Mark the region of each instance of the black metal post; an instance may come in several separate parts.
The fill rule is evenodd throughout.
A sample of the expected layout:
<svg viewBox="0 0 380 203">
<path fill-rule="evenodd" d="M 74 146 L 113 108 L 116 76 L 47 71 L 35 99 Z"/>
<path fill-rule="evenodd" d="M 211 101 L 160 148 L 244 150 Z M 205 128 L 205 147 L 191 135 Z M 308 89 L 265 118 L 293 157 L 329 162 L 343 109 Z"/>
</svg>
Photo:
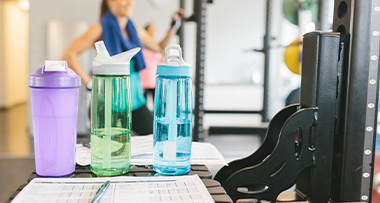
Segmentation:
<svg viewBox="0 0 380 203">
<path fill-rule="evenodd" d="M 270 64 L 271 52 L 272 30 L 272 26 L 273 4 L 273 0 L 267 0 L 266 11 L 266 27 L 263 45 L 264 57 L 264 65 L 263 96 L 263 106 L 261 114 L 262 118 L 262 122 L 267 122 L 269 121 L 268 116 L 268 108 L 269 86 L 269 74 Z"/>
<path fill-rule="evenodd" d="M 304 35 L 303 42 L 302 70 L 301 93 L 300 104 L 303 108 L 310 107 L 317 107 L 318 111 L 316 112 L 314 126 L 309 128 L 309 144 L 308 148 L 313 152 L 312 161 L 313 159 L 313 166 L 304 170 L 302 174 L 298 177 L 296 188 L 297 192 L 306 195 L 312 203 L 328 202 L 330 198 L 330 193 L 331 171 L 335 125 L 335 119 L 337 110 L 340 104 L 339 94 L 340 74 L 339 72 L 341 64 L 339 60 L 342 46 L 339 39 L 339 33 L 315 31 Z"/>
<path fill-rule="evenodd" d="M 343 76 L 346 80 L 343 81 L 342 97 L 342 105 L 341 112 L 338 118 L 338 123 L 340 129 L 335 136 L 331 188 L 331 199 L 338 202 L 371 202 L 374 157 L 378 98 L 378 73 L 379 63 L 380 1 L 378 0 L 336 0 L 335 5 L 333 29 L 341 33 L 341 40 L 345 43 L 343 71 Z"/>
<path fill-rule="evenodd" d="M 184 54 L 185 50 L 184 52 L 185 47 L 184 42 L 184 21 L 179 30 L 179 44 L 182 49 L 182 54 L 184 58 Z M 187 1 L 183 0 L 180 0 L 180 8 L 184 10 L 185 10 L 185 2 Z"/>
<path fill-rule="evenodd" d="M 196 51 L 196 64 L 195 87 L 195 95 L 194 118 L 193 141 L 200 141 L 204 140 L 203 118 L 204 114 L 203 104 L 204 88 L 204 80 L 205 58 L 206 34 L 206 16 L 207 0 L 194 0 L 194 12 L 197 25 Z"/>
</svg>

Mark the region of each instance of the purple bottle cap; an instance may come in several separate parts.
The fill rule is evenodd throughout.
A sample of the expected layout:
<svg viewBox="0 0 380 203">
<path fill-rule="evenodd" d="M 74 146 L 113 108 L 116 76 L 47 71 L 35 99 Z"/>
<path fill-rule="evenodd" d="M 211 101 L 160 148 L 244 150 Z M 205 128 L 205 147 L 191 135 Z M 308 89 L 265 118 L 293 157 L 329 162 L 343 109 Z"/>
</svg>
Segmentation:
<svg viewBox="0 0 380 203">
<path fill-rule="evenodd" d="M 29 81 L 28 83 L 29 87 L 35 87 L 56 88 L 79 88 L 81 85 L 81 78 L 71 69 L 67 65 L 67 61 L 51 61 L 45 60 L 43 66 L 37 70 L 31 75 L 29 77 Z"/>
</svg>

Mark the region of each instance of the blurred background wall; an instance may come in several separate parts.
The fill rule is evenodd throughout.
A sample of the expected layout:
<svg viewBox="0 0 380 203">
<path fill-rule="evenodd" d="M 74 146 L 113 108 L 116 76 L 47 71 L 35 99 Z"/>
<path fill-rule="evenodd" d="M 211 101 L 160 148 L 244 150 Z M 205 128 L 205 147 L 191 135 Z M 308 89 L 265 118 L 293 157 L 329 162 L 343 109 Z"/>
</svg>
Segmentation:
<svg viewBox="0 0 380 203">
<path fill-rule="evenodd" d="M 77 22 L 84 21 L 90 24 L 94 24 L 99 19 L 99 14 L 100 0 L 63 0 L 65 1 L 57 0 L 31 0 L 30 3 L 30 51 L 29 50 L 30 58 L 29 65 L 30 69 L 29 73 L 32 73 L 41 66 L 47 55 L 47 25 L 50 19 L 54 19 L 66 22 Z"/>
<path fill-rule="evenodd" d="M 3 2 L 0 1 L 0 108 L 3 108 L 5 105 L 5 86 L 4 81 L 2 78 L 2 77 L 4 74 L 4 68 L 3 61 L 4 49 L 3 34 L 4 30 L 3 25 L 4 18 L 3 11 L 4 11 L 3 6 Z"/>
<path fill-rule="evenodd" d="M 0 69 L 0 108 L 10 107 L 14 105 L 28 101 L 28 95 L 27 76 L 39 68 L 46 59 L 59 59 L 64 49 L 72 40 L 81 34 L 90 26 L 99 21 L 99 14 L 100 0 L 48 0 L 0 0 Z M 207 8 L 207 13 L 205 87 L 205 109 L 247 110 L 257 110 L 262 107 L 264 54 L 251 50 L 262 49 L 263 39 L 265 32 L 265 23 L 266 1 L 239 0 L 229 1 L 215 0 Z M 291 90 L 299 86 L 300 77 L 290 72 L 286 67 L 283 61 L 284 46 L 299 37 L 298 27 L 288 22 L 282 14 L 282 0 L 274 0 L 273 33 L 274 37 L 273 46 L 279 47 L 273 50 L 270 71 L 269 114 L 270 118 L 283 107 L 285 99 Z M 135 0 L 136 4 L 133 19 L 136 25 L 143 27 L 150 22 L 157 23 L 157 39 L 161 39 L 168 29 L 174 12 L 179 6 L 179 1 L 170 0 Z M 252 125 L 260 120 L 259 115 L 235 115 L 241 119 L 228 119 L 229 115 L 224 116 L 214 115 L 205 115 L 206 125 L 225 125 L 232 122 L 238 125 Z M 190 22 L 185 24 L 185 40 L 184 55 L 186 61 L 195 65 L 195 55 L 196 27 L 195 23 Z M 78 120 L 78 133 L 86 133 L 88 115 L 83 107 Z M 90 72 L 91 65 L 94 55 L 94 50 L 88 50 L 80 59 L 83 67 Z M 81 106 L 88 105 L 88 92 L 81 88 Z M 193 0 L 187 0 L 186 5 L 186 18 L 193 13 Z M 174 37 L 171 43 L 178 43 L 178 37 Z M 30 115 L 27 123 L 31 124 Z"/>
<path fill-rule="evenodd" d="M 28 44 L 29 38 L 29 26 L 28 3 L 27 1 L 5 0 L 0 3 L 0 60 L 0 108 L 10 107 L 27 101 L 27 80 L 28 70 L 29 48 Z"/>
<path fill-rule="evenodd" d="M 60 60 L 62 54 L 66 47 L 76 38 L 85 32 L 90 26 L 98 21 L 99 17 L 100 0 L 80 0 L 82 1 L 68 0 L 63 1 L 57 0 L 46 1 L 44 0 L 34 0 L 30 2 L 30 49 L 29 74 L 35 72 L 38 68 L 42 66 L 44 60 Z M 78 124 L 78 134 L 89 134 L 89 115 L 88 111 L 90 96 L 90 94 L 83 85 L 80 89 Z M 93 50 L 87 50 L 78 58 L 83 68 L 89 73 L 91 68 L 92 62 L 94 55 Z M 31 112 L 29 107 L 29 114 L 28 118 L 29 122 L 29 131 L 32 135 L 32 127 Z"/>
<path fill-rule="evenodd" d="M 208 4 L 207 9 L 205 84 L 204 107 L 209 110 L 258 110 L 262 109 L 264 54 L 252 51 L 254 49 L 262 49 L 265 30 L 266 1 L 239 0 L 227 1 L 215 0 L 212 4 Z M 284 48 L 277 48 L 272 51 L 271 68 L 270 72 L 269 113 L 271 117 L 284 106 L 286 97 L 291 90 L 299 86 L 300 77 L 290 72 L 286 67 L 283 61 Z M 172 14 L 179 6 L 178 1 L 166 1 L 160 6 L 156 6 L 149 0 L 137 1 L 133 18 L 137 25 L 143 26 L 150 22 L 155 22 L 158 26 L 158 38 L 162 38 L 167 30 Z M 274 15 L 272 20 L 273 34 L 276 39 L 272 42 L 274 46 L 287 45 L 299 37 L 298 27 L 290 23 L 282 15 L 282 0 L 275 0 L 273 4 L 274 8 Z M 250 126 L 260 122 L 261 117 L 257 115 L 218 115 L 206 114 L 204 119 L 205 125 L 233 125 Z M 185 24 L 185 38 L 184 57 L 187 62 L 195 65 L 196 35 L 196 23 L 189 22 Z M 186 1 L 186 16 L 190 16 L 193 12 L 193 1 Z M 228 119 L 235 116 L 239 119 Z"/>
</svg>

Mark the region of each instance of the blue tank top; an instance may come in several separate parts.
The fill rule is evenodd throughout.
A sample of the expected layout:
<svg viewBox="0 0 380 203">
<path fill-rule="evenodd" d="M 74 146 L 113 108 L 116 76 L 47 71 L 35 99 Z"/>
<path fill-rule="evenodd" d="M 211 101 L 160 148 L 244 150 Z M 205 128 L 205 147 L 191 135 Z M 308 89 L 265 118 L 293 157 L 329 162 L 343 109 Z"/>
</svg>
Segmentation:
<svg viewBox="0 0 380 203">
<path fill-rule="evenodd" d="M 144 97 L 144 93 L 140 79 L 139 73 L 136 70 L 135 72 L 134 64 L 134 60 L 133 58 L 130 62 L 130 83 L 131 95 L 132 111 L 133 111 L 143 106 L 146 102 L 146 98 Z"/>
</svg>

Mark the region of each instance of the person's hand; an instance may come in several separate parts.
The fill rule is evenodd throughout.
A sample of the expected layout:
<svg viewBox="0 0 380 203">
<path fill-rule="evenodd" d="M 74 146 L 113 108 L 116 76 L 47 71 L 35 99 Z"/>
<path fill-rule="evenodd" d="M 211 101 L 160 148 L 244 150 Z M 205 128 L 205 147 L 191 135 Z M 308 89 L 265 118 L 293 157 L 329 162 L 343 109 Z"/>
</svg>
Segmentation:
<svg viewBox="0 0 380 203">
<path fill-rule="evenodd" d="M 178 30 L 180 28 L 181 24 L 182 24 L 181 19 L 174 20 L 174 17 L 171 23 L 171 29 L 176 30 Z"/>
<path fill-rule="evenodd" d="M 184 12 L 184 10 L 182 9 L 178 9 L 174 15 L 174 16 L 171 23 L 171 29 L 178 30 L 180 27 L 182 23 Z"/>
<path fill-rule="evenodd" d="M 181 20 L 182 21 L 184 17 L 184 9 L 178 9 L 175 13 L 173 19 L 174 20 Z"/>
<path fill-rule="evenodd" d="M 90 79 L 90 80 L 86 85 L 86 89 L 90 91 L 92 90 L 92 79 Z"/>
</svg>

